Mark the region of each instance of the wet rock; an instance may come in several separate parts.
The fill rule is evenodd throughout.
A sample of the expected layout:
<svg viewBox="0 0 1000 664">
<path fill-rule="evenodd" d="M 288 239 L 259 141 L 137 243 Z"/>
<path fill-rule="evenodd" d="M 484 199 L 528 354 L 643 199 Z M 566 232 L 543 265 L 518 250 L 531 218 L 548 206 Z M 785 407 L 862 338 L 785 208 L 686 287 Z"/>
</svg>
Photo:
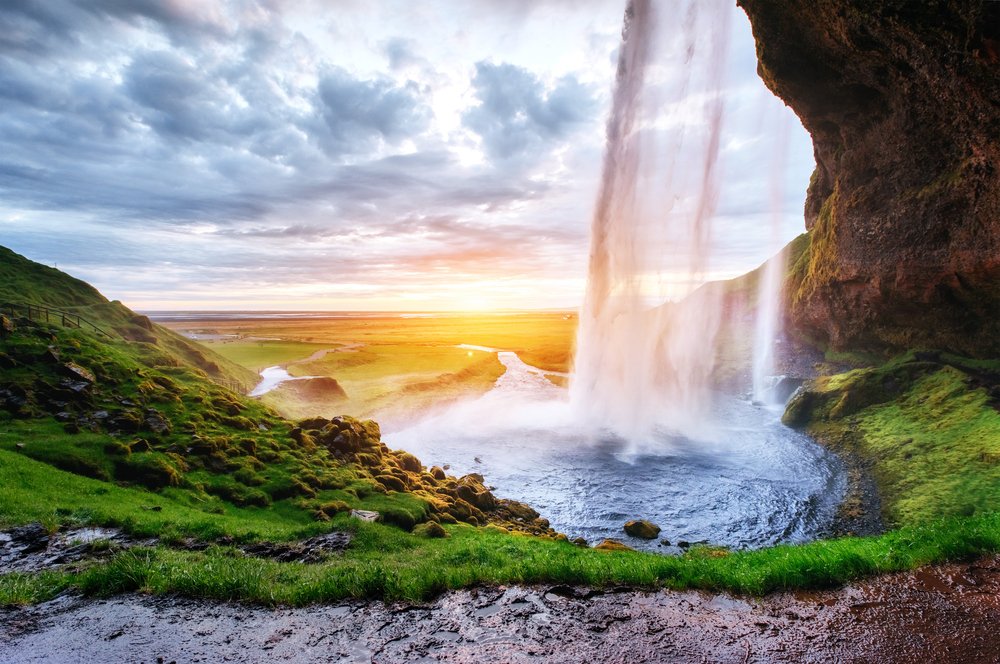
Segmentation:
<svg viewBox="0 0 1000 664">
<path fill-rule="evenodd" d="M 661 531 L 660 527 L 647 520 L 630 520 L 624 524 L 623 530 L 627 534 L 633 537 L 650 540 L 656 538 Z"/>
<path fill-rule="evenodd" d="M 144 420 L 144 424 L 147 429 L 157 434 L 165 434 L 169 433 L 171 428 L 169 421 L 164 418 L 163 415 L 156 411 L 151 412 L 147 411 L 147 414 Z"/>
<path fill-rule="evenodd" d="M 48 530 L 40 523 L 33 523 L 12 530 L 8 532 L 10 546 L 19 550 L 20 554 L 26 554 L 44 550 L 48 547 L 50 539 Z"/>
<path fill-rule="evenodd" d="M 71 394 L 80 395 L 84 394 L 91 388 L 92 383 L 85 381 L 77 381 L 67 378 L 61 381 L 59 385 L 65 390 L 68 390 Z"/>
<path fill-rule="evenodd" d="M 585 538 L 581 537 L 577 537 L 571 540 L 572 544 L 573 544 L 579 547 L 585 548 L 589 547 L 589 543 Z"/>
<path fill-rule="evenodd" d="M 298 542 L 284 543 L 262 542 L 244 546 L 240 549 L 248 556 L 274 559 L 280 562 L 320 563 L 333 554 L 344 550 L 350 545 L 351 535 L 345 532 L 331 532 Z"/>
</svg>

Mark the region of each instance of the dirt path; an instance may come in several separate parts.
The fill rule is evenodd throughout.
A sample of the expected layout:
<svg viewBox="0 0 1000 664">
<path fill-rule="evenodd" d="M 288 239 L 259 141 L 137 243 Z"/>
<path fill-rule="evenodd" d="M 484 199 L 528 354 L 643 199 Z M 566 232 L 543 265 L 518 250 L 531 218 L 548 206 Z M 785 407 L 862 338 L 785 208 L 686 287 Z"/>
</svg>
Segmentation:
<svg viewBox="0 0 1000 664">
<path fill-rule="evenodd" d="M 182 599 L 131 595 L 104 601 L 65 596 L 37 607 L 0 610 L 0 662 L 247 662 L 270 661 L 317 662 L 754 662 L 999 662 L 1000 654 L 1000 556 L 973 563 L 946 565 L 874 579 L 835 591 L 773 595 L 761 601 L 695 592 L 594 592 L 567 588 L 488 588 L 448 593 L 428 605 L 412 606 L 365 602 L 295 609 L 269 609 Z"/>
</svg>

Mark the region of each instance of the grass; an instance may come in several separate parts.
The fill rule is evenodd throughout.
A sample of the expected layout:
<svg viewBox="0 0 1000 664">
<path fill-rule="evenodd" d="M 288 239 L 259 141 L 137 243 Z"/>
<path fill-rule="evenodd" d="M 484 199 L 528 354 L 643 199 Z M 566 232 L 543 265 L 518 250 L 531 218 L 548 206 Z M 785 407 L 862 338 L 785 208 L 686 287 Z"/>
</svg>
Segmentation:
<svg viewBox="0 0 1000 664">
<path fill-rule="evenodd" d="M 227 341 L 207 341 L 202 343 L 222 356 L 242 366 L 257 372 L 264 368 L 298 361 L 308 357 L 317 351 L 330 348 L 330 345 L 295 341 L 250 338 Z"/>
<path fill-rule="evenodd" d="M 232 547 L 218 545 L 200 553 L 163 548 L 127 550 L 102 563 L 78 572 L 0 575 L 0 604 L 18 604 L 42 601 L 70 588 L 99 596 L 131 591 L 272 604 L 300 605 L 354 598 L 424 601 L 445 590 L 480 584 L 583 584 L 600 587 L 620 586 L 727 591 L 757 595 L 776 590 L 831 587 L 873 574 L 898 571 L 945 560 L 968 559 L 1000 549 L 1000 516 L 995 514 L 961 519 L 949 519 L 900 529 L 879 537 L 838 539 L 736 553 L 712 548 L 695 548 L 681 557 L 671 557 L 635 552 L 607 552 L 578 548 L 571 544 L 509 534 L 494 528 L 475 528 L 463 525 L 447 526 L 448 539 L 425 539 L 377 524 L 336 523 L 355 530 L 354 543 L 344 554 L 319 565 L 284 563 L 245 557 Z"/>
</svg>

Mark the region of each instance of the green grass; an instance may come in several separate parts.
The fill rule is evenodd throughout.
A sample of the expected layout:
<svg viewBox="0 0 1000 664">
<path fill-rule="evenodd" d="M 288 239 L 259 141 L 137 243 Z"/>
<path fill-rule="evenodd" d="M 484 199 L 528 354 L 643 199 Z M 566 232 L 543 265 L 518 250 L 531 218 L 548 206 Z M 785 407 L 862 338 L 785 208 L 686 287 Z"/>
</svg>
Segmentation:
<svg viewBox="0 0 1000 664">
<path fill-rule="evenodd" d="M 311 343 L 297 341 L 242 339 L 235 341 L 207 341 L 202 343 L 220 355 L 242 366 L 257 372 L 264 368 L 303 360 L 317 351 L 333 347 L 335 345 Z"/>
<path fill-rule="evenodd" d="M 969 559 L 1000 549 L 1000 515 L 946 520 L 901 529 L 879 537 L 839 539 L 735 553 L 699 547 L 678 558 L 637 552 L 605 552 L 465 525 L 448 526 L 448 539 L 425 539 L 375 524 L 351 523 L 356 538 L 346 553 L 322 564 L 306 565 L 243 557 L 235 548 L 215 546 L 203 552 L 188 552 L 161 547 L 120 552 L 108 561 L 78 572 L 0 575 L 0 604 L 19 604 L 43 601 L 71 587 L 96 596 L 132 591 L 271 604 L 300 605 L 354 598 L 424 601 L 445 590 L 481 584 L 582 584 L 599 587 L 618 586 L 726 591 L 758 595 L 777 590 L 832 587 L 872 574 L 898 571 L 945 560 Z"/>
<path fill-rule="evenodd" d="M 993 369 L 996 363 L 976 361 L 945 355 L 907 354 L 878 367 L 859 369 L 818 380 L 790 404 L 785 418 L 805 425 L 808 431 L 836 449 L 843 444 L 870 462 L 880 492 L 885 520 L 896 525 L 917 524 L 944 517 L 991 513 L 1000 509 L 1000 413 L 995 409 L 986 390 L 975 382 L 973 373 Z"/>
</svg>

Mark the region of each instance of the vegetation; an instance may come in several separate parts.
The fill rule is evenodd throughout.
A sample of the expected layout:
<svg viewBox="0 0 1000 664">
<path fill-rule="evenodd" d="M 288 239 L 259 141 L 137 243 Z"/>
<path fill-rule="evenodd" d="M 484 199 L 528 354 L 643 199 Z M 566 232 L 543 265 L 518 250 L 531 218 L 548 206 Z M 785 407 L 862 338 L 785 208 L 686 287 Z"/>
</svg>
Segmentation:
<svg viewBox="0 0 1000 664">
<path fill-rule="evenodd" d="M 790 403 L 784 419 L 790 424 L 806 427 L 809 432 L 835 448 L 847 448 L 870 461 L 882 500 L 883 516 L 888 523 L 898 525 L 924 523 L 941 517 L 993 513 L 1000 505 L 1000 414 L 997 410 L 1000 378 L 1000 363 L 970 360 L 936 352 L 913 352 L 880 366 L 858 369 L 817 380 Z"/>
<path fill-rule="evenodd" d="M 477 528 L 462 524 L 444 525 L 448 538 L 430 538 L 387 525 L 361 522 L 340 514 L 327 524 L 310 523 L 291 512 L 276 515 L 273 509 L 230 508 L 222 515 L 209 515 L 161 496 L 69 475 L 10 453 L 2 453 L 3 505 L 19 505 L 21 511 L 5 515 L 9 519 L 98 523 L 124 525 L 139 533 L 161 532 L 164 543 L 188 533 L 211 540 L 223 533 L 242 538 L 268 537 L 276 539 L 307 536 L 329 527 L 351 531 L 355 536 L 348 551 L 321 564 L 282 563 L 246 556 L 230 543 L 215 545 L 203 551 L 185 551 L 165 545 L 117 552 L 106 561 L 73 571 L 0 575 L 0 605 L 42 601 L 71 587 L 96 596 L 128 591 L 182 594 L 195 597 L 244 600 L 269 604 L 304 604 L 354 597 L 424 600 L 444 590 L 482 583 L 541 583 L 712 589 L 758 594 L 780 589 L 830 587 L 870 574 L 908 569 L 932 562 L 969 558 L 1000 549 L 1000 516 L 992 514 L 968 518 L 937 520 L 870 538 L 847 538 L 735 553 L 712 547 L 695 547 L 683 556 L 672 557 L 628 551 L 601 551 L 577 547 L 569 543 L 509 533 L 497 527 Z M 31 507 L 49 501 L 56 508 Z M 159 504 L 162 513 L 148 509 Z"/>
<path fill-rule="evenodd" d="M 344 418 L 289 422 L 261 403 L 237 395 L 219 384 L 245 370 L 104 298 L 81 283 L 13 256 L 27 265 L 24 280 L 17 270 L 3 294 L 85 312 L 112 333 L 111 340 L 82 330 L 25 320 L 4 321 L 0 352 L 0 527 L 41 521 L 49 529 L 86 524 L 118 527 L 138 537 L 157 537 L 156 546 L 108 551 L 109 556 L 55 571 L 0 574 L 0 605 L 39 601 L 71 588 L 99 596 L 123 591 L 172 592 L 201 597 L 295 604 L 355 597 L 420 600 L 446 589 L 481 583 L 561 583 L 711 589 L 763 594 L 774 589 L 831 586 L 865 575 L 1000 550 L 1000 518 L 994 508 L 1000 481 L 1000 417 L 995 408 L 1000 365 L 934 353 L 912 353 L 888 363 L 821 379 L 790 404 L 788 419 L 835 445 L 850 445 L 874 462 L 887 517 L 900 528 L 879 537 L 850 538 L 742 552 L 700 546 L 676 557 L 576 547 L 551 531 L 530 507 L 493 497 L 478 476 L 451 477 L 381 443 L 377 424 Z M 291 541 L 333 531 L 349 531 L 354 537 L 347 551 L 315 564 L 277 562 L 242 553 L 241 544 Z M 483 324 L 488 334 L 449 338 L 440 321 L 380 331 L 387 348 L 405 346 L 406 335 L 436 336 L 435 347 L 452 354 L 458 342 L 519 348 L 515 326 L 496 317 Z M 268 359 L 339 344 L 335 338 L 300 339 L 301 347 L 267 347 Z M 367 523 L 349 515 L 352 508 L 378 511 L 383 522 Z M 326 359 L 342 373 L 348 352 Z M 537 348 L 571 332 L 573 320 L 566 325 Z M 190 539 L 204 544 L 200 551 L 182 547 Z"/>
</svg>

